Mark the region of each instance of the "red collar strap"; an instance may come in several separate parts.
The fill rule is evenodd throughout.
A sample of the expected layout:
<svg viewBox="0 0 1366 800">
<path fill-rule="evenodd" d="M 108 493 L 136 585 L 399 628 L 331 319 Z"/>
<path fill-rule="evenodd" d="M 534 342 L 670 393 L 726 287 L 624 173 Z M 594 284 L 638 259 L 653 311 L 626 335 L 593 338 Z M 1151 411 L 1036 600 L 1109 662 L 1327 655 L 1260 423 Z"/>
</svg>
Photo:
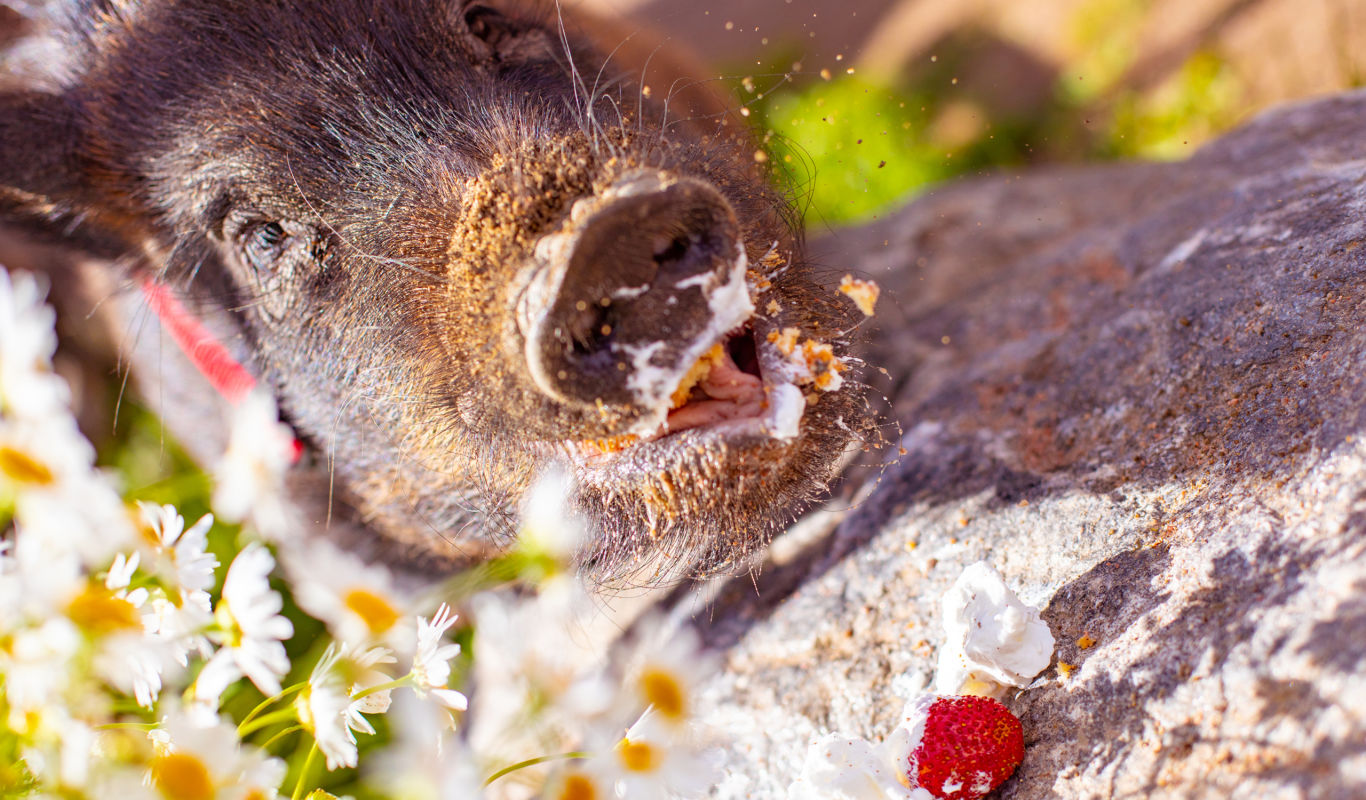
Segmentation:
<svg viewBox="0 0 1366 800">
<path fill-rule="evenodd" d="M 177 345 L 196 368 L 222 397 L 234 406 L 238 405 L 258 383 L 254 377 L 198 319 L 190 313 L 170 289 L 149 277 L 143 279 L 141 287 L 148 304 Z M 302 451 L 302 444 L 296 436 L 293 443 L 294 456 L 293 460 L 297 461 Z"/>
<path fill-rule="evenodd" d="M 207 329 L 199 320 L 192 315 L 167 287 L 146 277 L 142 283 L 142 289 L 149 306 L 182 351 L 219 394 L 235 407 L 256 386 L 256 380 Z"/>
</svg>

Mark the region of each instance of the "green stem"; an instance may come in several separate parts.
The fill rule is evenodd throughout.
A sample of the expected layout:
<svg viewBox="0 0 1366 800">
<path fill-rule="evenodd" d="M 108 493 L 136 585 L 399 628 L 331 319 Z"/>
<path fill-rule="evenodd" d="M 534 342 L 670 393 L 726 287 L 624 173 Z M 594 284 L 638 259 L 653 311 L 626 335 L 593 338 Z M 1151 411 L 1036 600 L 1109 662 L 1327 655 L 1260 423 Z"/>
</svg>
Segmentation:
<svg viewBox="0 0 1366 800">
<path fill-rule="evenodd" d="M 319 748 L 315 740 L 301 769 L 298 781 L 290 800 L 298 800 L 302 797 L 306 779 L 319 752 Z"/>
<path fill-rule="evenodd" d="M 238 726 L 238 737 L 243 740 L 250 734 L 281 721 L 297 720 L 297 712 L 291 707 L 266 714 L 249 723 L 245 721 Z"/>
<path fill-rule="evenodd" d="M 302 689 L 308 685 L 305 681 L 284 689 L 280 692 L 264 700 L 245 716 L 240 724 L 244 725 L 252 720 L 269 706 L 283 699 L 289 695 Z"/>
<path fill-rule="evenodd" d="M 358 700 L 367 696 L 380 692 L 402 687 L 411 683 L 411 674 L 409 674 L 394 680 L 369 687 L 351 696 L 352 701 Z"/>
<path fill-rule="evenodd" d="M 515 552 L 487 562 L 458 574 L 446 582 L 443 593 L 446 598 L 454 603 L 480 591 L 493 588 L 514 581 L 521 572 L 525 558 L 523 554 Z"/>
<path fill-rule="evenodd" d="M 500 778 L 515 771 L 547 762 L 557 760 L 585 758 L 592 754 L 586 752 L 577 751 L 562 754 L 542 756 L 515 763 L 496 772 L 485 781 L 486 787 Z"/>
<path fill-rule="evenodd" d="M 260 747 L 261 750 L 269 752 L 269 748 L 276 742 L 285 736 L 303 729 L 303 725 L 296 725 L 285 728 L 271 737 L 264 743 Z"/>
</svg>

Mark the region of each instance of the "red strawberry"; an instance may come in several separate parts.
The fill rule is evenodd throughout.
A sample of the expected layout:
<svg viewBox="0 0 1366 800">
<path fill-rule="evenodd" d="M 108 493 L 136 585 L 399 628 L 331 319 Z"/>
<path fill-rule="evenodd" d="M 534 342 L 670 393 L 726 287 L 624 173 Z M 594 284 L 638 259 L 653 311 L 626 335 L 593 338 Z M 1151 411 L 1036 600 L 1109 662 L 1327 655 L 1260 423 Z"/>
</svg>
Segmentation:
<svg viewBox="0 0 1366 800">
<path fill-rule="evenodd" d="M 993 698 L 976 696 L 936 697 L 926 713 L 925 727 L 919 745 L 910 755 L 908 777 L 941 800 L 978 800 L 1007 780 L 1024 757 L 1022 723 L 1002 704 Z"/>
</svg>

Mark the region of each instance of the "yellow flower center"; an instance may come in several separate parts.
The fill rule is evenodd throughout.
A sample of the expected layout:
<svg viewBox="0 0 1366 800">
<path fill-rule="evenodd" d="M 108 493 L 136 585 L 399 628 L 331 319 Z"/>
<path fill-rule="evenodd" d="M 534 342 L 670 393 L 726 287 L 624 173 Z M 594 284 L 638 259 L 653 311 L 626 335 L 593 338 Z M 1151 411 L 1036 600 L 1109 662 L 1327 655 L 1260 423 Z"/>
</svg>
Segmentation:
<svg viewBox="0 0 1366 800">
<path fill-rule="evenodd" d="M 627 770 L 634 772 L 651 772 L 658 768 L 661 761 L 661 754 L 659 749 L 647 742 L 635 742 L 624 738 L 618 746 L 621 761 Z"/>
<path fill-rule="evenodd" d="M 598 800 L 599 796 L 597 786 L 593 780 L 584 774 L 578 772 L 567 774 L 553 800 Z"/>
<path fill-rule="evenodd" d="M 224 646 L 231 648 L 239 648 L 243 641 L 243 632 L 238 622 L 232 612 L 227 601 L 223 599 L 214 610 L 215 621 L 220 629 L 224 636 Z"/>
<path fill-rule="evenodd" d="M 191 755 L 180 753 L 174 753 L 155 759 L 152 770 L 153 780 L 162 795 L 168 800 L 212 800 L 215 792 L 210 773 L 202 761 Z"/>
<path fill-rule="evenodd" d="M 305 687 L 296 697 L 294 701 L 294 707 L 301 724 L 305 729 L 311 733 L 315 732 L 315 722 L 310 704 L 311 698 L 311 687 Z"/>
<path fill-rule="evenodd" d="M 686 694 L 680 682 L 674 674 L 665 670 L 656 668 L 647 668 L 640 677 L 640 687 L 645 699 L 661 714 L 673 720 L 679 720 L 687 714 Z"/>
<path fill-rule="evenodd" d="M 145 544 L 154 549 L 160 550 L 163 544 L 161 536 L 154 527 L 146 523 L 141 514 L 135 513 L 130 509 L 129 514 L 136 532 Z"/>
<path fill-rule="evenodd" d="M 54 482 L 55 477 L 50 469 L 45 465 L 22 451 L 6 446 L 0 446 L 0 473 L 6 476 L 16 483 L 44 486 Z"/>
<path fill-rule="evenodd" d="M 343 600 L 346 607 L 362 619 L 372 634 L 381 634 L 388 630 L 397 622 L 401 615 L 386 599 L 375 593 L 363 588 L 353 588 L 345 594 Z"/>
<path fill-rule="evenodd" d="M 98 635 L 106 634 L 121 630 L 140 630 L 142 626 L 136 608 L 127 600 L 116 597 L 106 589 L 93 585 L 88 585 L 83 592 L 75 597 L 67 607 L 67 616 L 82 629 Z"/>
</svg>

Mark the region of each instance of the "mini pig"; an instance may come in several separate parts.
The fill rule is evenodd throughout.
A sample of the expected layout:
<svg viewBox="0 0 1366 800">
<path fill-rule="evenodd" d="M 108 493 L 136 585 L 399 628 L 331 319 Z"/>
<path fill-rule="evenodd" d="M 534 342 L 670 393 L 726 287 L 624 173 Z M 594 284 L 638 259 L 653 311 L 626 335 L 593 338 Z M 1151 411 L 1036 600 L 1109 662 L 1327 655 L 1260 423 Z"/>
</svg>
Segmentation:
<svg viewBox="0 0 1366 800">
<path fill-rule="evenodd" d="M 306 450 L 298 469 L 323 476 L 330 517 L 357 522 L 389 560 L 436 572 L 489 557 L 507 545 L 519 497 L 538 474 L 558 465 L 576 479 L 574 502 L 594 524 L 581 564 L 604 579 L 621 579 L 645 568 L 700 573 L 734 566 L 825 490 L 847 451 L 872 436 L 869 406 L 847 347 L 853 306 L 805 261 L 794 209 L 755 162 L 753 145 L 700 83 L 674 79 L 685 62 L 638 33 L 549 4 L 410 0 L 79 0 L 27 11 L 24 36 L 11 37 L 0 88 L 0 219 L 8 229 L 104 260 L 120 281 L 154 280 L 197 314 L 215 317 L 259 385 L 269 389 Z"/>
</svg>

